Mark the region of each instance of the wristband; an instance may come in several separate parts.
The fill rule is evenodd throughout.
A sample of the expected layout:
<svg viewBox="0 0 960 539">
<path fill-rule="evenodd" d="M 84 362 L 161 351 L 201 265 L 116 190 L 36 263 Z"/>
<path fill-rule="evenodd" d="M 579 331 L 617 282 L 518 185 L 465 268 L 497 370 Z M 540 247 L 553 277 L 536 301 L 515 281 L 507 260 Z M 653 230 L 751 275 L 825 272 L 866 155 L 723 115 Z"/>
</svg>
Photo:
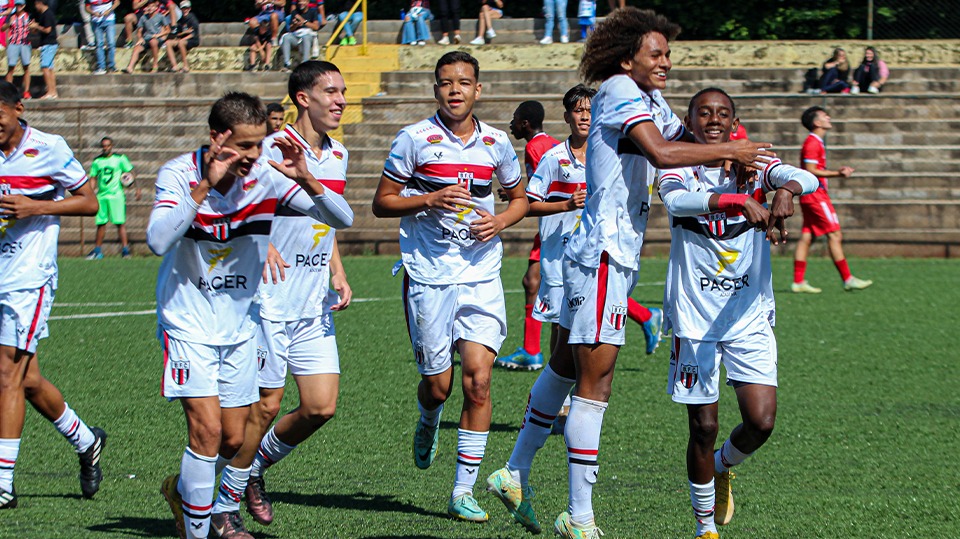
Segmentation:
<svg viewBox="0 0 960 539">
<path fill-rule="evenodd" d="M 718 202 L 718 210 L 731 210 L 742 209 L 746 203 L 748 196 L 747 194 L 720 194 Z"/>
</svg>

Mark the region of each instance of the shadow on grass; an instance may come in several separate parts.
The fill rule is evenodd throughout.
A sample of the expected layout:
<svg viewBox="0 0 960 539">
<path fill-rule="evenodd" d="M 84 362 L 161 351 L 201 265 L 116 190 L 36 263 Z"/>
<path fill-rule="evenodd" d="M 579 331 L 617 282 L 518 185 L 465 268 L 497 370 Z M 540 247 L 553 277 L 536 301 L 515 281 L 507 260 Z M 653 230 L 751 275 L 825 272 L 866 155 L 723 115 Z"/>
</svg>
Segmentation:
<svg viewBox="0 0 960 539">
<path fill-rule="evenodd" d="M 426 510 L 421 507 L 402 501 L 397 500 L 394 496 L 368 494 L 361 492 L 350 494 L 308 494 L 289 492 L 270 493 L 270 497 L 273 502 L 280 502 L 294 505 L 313 506 L 334 509 L 346 509 L 366 511 L 409 513 L 445 519 L 449 517 L 444 513 Z"/>
<path fill-rule="evenodd" d="M 375 536 L 365 536 L 360 539 L 444 539 L 438 536 L 426 535 L 406 535 L 402 536 L 394 535 L 379 535 Z"/>
<path fill-rule="evenodd" d="M 52 494 L 18 494 L 18 498 L 24 499 L 35 498 L 47 498 L 68 499 L 79 500 L 83 499 L 80 494 L 72 493 L 66 494 L 60 493 L 56 494 L 50 493 Z"/>
<path fill-rule="evenodd" d="M 510 432 L 515 433 L 519 431 L 519 425 L 503 423 L 491 423 L 489 431 L 496 432 Z M 445 430 L 448 429 L 455 430 L 459 428 L 459 423 L 452 421 L 440 421 L 440 428 Z"/>
<path fill-rule="evenodd" d="M 176 529 L 172 518 L 154 518 L 122 517 L 108 517 L 111 521 L 86 528 L 93 532 L 115 534 L 124 537 L 176 537 Z"/>
</svg>

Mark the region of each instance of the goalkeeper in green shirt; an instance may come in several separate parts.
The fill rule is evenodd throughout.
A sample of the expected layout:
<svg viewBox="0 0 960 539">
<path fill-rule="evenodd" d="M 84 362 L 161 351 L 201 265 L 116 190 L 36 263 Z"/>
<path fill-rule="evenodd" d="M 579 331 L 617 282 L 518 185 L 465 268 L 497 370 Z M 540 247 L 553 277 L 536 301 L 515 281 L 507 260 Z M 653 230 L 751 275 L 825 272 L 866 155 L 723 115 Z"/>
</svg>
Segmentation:
<svg viewBox="0 0 960 539">
<path fill-rule="evenodd" d="M 127 258 L 131 256 L 125 224 L 125 201 L 124 186 L 129 186 L 133 183 L 132 165 L 125 155 L 113 152 L 113 140 L 105 136 L 101 141 L 102 154 L 93 160 L 89 174 L 90 180 L 95 180 L 94 184 L 97 190 L 97 197 L 100 207 L 96 217 L 97 230 L 95 248 L 87 255 L 88 260 L 103 259 L 102 246 L 105 235 L 105 228 L 108 222 L 117 225 L 119 237 L 122 247 L 122 257 Z"/>
</svg>

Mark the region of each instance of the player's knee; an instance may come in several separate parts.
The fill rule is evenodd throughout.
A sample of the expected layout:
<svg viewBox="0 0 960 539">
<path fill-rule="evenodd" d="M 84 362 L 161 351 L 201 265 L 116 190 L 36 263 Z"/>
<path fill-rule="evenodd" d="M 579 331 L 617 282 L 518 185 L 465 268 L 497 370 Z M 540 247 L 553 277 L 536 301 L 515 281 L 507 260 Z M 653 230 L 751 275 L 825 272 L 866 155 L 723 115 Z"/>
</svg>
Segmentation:
<svg viewBox="0 0 960 539">
<path fill-rule="evenodd" d="M 280 411 L 281 404 L 279 400 L 267 399 L 261 399 L 261 401 L 255 405 L 251 412 L 257 414 L 263 425 L 268 425 L 276 418 Z"/>
<path fill-rule="evenodd" d="M 524 288 L 527 293 L 535 293 L 539 290 L 540 284 L 540 277 L 539 272 L 529 272 L 524 275 L 522 282 Z"/>
<path fill-rule="evenodd" d="M 221 446 L 223 433 L 221 426 L 218 421 L 207 423 L 197 423 L 192 425 L 189 433 L 190 445 L 193 450 L 201 454 L 208 455 L 212 454 L 218 450 Z"/>
<path fill-rule="evenodd" d="M 301 406 L 301 413 L 306 420 L 311 424 L 317 426 L 323 425 L 334 417 L 336 410 L 336 403 L 331 404 L 317 405 L 307 407 Z"/>
<path fill-rule="evenodd" d="M 490 378 L 485 376 L 473 376 L 464 386 L 464 399 L 474 407 L 481 407 L 486 405 L 490 398 Z"/>
<path fill-rule="evenodd" d="M 237 454 L 242 446 L 244 439 L 243 432 L 241 431 L 236 433 L 224 433 L 220 446 L 220 454 L 233 456 Z"/>
<path fill-rule="evenodd" d="M 746 424 L 755 439 L 761 443 L 767 440 L 773 433 L 775 426 L 775 414 L 765 414 L 752 419 Z"/>
<path fill-rule="evenodd" d="M 712 447 L 718 435 L 719 429 L 719 425 L 716 418 L 703 418 L 696 422 L 691 429 L 691 439 L 699 445 L 708 445 Z"/>
</svg>

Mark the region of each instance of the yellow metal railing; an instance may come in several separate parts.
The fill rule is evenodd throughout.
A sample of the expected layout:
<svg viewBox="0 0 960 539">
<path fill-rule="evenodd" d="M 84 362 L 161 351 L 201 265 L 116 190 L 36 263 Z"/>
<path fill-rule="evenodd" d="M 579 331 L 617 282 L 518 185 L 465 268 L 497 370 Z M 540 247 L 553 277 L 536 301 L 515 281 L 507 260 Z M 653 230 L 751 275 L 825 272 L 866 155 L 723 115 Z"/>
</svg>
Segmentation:
<svg viewBox="0 0 960 539">
<path fill-rule="evenodd" d="M 329 61 L 330 57 L 330 51 L 334 41 L 349 21 L 358 8 L 361 8 L 362 19 L 363 38 L 360 47 L 360 55 L 365 57 L 368 53 L 368 37 L 367 27 L 368 17 L 367 0 L 356 0 L 356 1 L 345 17 L 334 30 L 329 39 L 324 46 L 324 59 Z"/>
</svg>

